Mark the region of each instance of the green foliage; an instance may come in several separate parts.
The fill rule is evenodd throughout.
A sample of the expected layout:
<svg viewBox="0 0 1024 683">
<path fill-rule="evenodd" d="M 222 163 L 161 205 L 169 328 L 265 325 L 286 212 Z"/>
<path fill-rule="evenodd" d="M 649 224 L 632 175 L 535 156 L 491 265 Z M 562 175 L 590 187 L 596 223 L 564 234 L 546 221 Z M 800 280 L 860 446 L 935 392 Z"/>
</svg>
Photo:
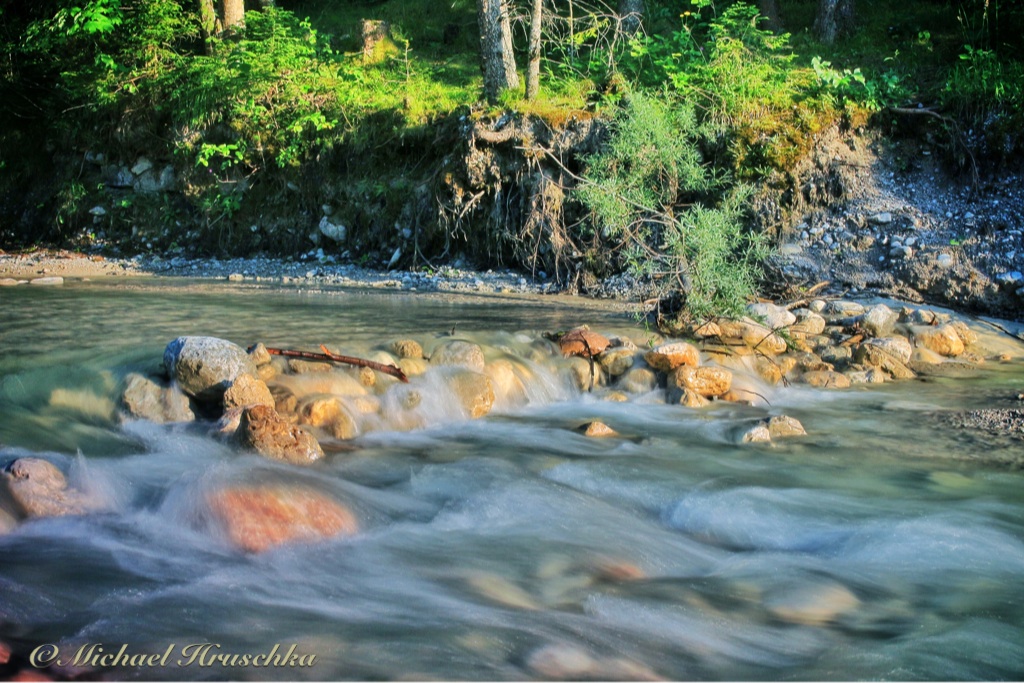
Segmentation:
<svg viewBox="0 0 1024 683">
<path fill-rule="evenodd" d="M 693 318 L 738 314 L 754 291 L 759 263 L 766 254 L 764 240 L 744 229 L 742 218 L 751 192 L 745 185 L 729 187 L 702 165 L 697 145 L 699 130 L 693 110 L 667 94 L 659 97 L 634 93 L 612 127 L 610 142 L 587 162 L 586 180 L 577 192 L 604 237 L 625 244 L 624 261 L 634 275 L 660 283 L 662 296 L 676 290 L 685 296 L 686 314 Z"/>
</svg>

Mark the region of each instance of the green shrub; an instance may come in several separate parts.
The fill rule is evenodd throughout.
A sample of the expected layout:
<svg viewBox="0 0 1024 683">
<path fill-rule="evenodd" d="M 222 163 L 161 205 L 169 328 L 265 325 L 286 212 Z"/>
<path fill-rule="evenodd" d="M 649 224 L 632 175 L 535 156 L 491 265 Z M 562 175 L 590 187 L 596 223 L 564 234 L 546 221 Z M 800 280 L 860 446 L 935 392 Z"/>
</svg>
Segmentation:
<svg viewBox="0 0 1024 683">
<path fill-rule="evenodd" d="M 739 314 L 754 290 L 766 249 L 763 237 L 746 231 L 742 221 L 750 190 L 746 185 L 729 185 L 703 167 L 697 144 L 699 132 L 693 109 L 668 95 L 656 96 L 634 93 L 612 126 L 611 139 L 601 152 L 587 160 L 586 180 L 577 192 L 603 237 L 623 244 L 623 262 L 635 276 L 656 283 L 659 297 L 681 294 L 685 302 L 684 316 L 694 319 Z"/>
</svg>

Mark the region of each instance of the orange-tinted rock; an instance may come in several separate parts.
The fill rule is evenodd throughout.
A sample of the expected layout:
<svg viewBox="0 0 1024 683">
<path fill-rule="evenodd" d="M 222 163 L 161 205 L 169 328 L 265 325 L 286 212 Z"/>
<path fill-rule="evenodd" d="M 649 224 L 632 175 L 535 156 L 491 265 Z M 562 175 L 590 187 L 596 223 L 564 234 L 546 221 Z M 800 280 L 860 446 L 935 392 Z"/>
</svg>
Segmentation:
<svg viewBox="0 0 1024 683">
<path fill-rule="evenodd" d="M 604 423 L 599 421 L 592 421 L 578 428 L 579 432 L 588 437 L 608 437 L 619 436 L 617 432 Z"/>
<path fill-rule="evenodd" d="M 917 344 L 944 356 L 953 357 L 961 355 L 965 349 L 964 343 L 956 328 L 952 324 L 947 324 L 936 327 L 924 326 L 914 326 L 913 330 L 914 338 Z"/>
<path fill-rule="evenodd" d="M 595 356 L 601 353 L 610 345 L 610 341 L 605 337 L 588 329 L 578 328 L 568 332 L 560 338 L 558 344 L 564 356 Z"/>
<path fill-rule="evenodd" d="M 274 408 L 258 405 L 245 408 L 243 412 L 237 433 L 243 444 L 253 448 L 263 455 L 275 459 L 283 460 L 295 464 L 309 464 L 323 458 L 322 448 L 313 436 L 281 418 Z"/>
<path fill-rule="evenodd" d="M 689 390 L 705 398 L 709 398 L 721 395 L 729 391 L 732 383 L 732 374 L 728 369 L 708 366 L 700 367 L 693 367 L 685 365 L 677 368 L 671 376 L 671 380 L 677 388 Z"/>
<path fill-rule="evenodd" d="M 250 405 L 258 405 L 275 406 L 275 400 L 268 387 L 262 380 L 258 379 L 247 373 L 243 373 L 234 379 L 225 392 L 223 401 L 225 409 Z"/>
<path fill-rule="evenodd" d="M 398 340 L 392 343 L 391 348 L 392 352 L 400 359 L 423 359 L 423 350 L 421 345 L 415 340 L 404 339 Z"/>
<path fill-rule="evenodd" d="M 684 342 L 673 342 L 661 345 L 646 353 L 644 358 L 648 365 L 657 370 L 664 372 L 669 372 L 682 365 L 697 367 L 700 362 L 700 355 L 698 349 L 691 344 Z"/>
<path fill-rule="evenodd" d="M 474 419 L 482 417 L 490 412 L 494 404 L 495 396 L 492 380 L 487 375 L 469 370 L 460 369 L 452 373 L 448 378 L 448 384 L 470 417 Z"/>
<path fill-rule="evenodd" d="M 802 379 L 805 383 L 815 387 L 824 388 L 848 388 L 851 384 L 850 380 L 843 374 L 833 371 L 811 371 L 803 374 Z"/>
<path fill-rule="evenodd" d="M 260 552 L 286 543 L 311 542 L 338 536 L 349 536 L 358 532 L 358 523 L 353 513 L 344 506 L 322 493 L 306 488 L 291 486 L 239 486 L 219 490 L 206 496 L 214 519 L 234 546 L 249 552 Z"/>
</svg>

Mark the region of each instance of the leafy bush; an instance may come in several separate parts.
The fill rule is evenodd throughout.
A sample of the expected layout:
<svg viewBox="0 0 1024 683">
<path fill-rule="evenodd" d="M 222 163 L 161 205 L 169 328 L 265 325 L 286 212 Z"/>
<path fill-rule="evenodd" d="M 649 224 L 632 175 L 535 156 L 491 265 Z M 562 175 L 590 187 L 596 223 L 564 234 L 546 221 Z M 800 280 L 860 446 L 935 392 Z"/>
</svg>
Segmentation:
<svg viewBox="0 0 1024 683">
<path fill-rule="evenodd" d="M 611 139 L 601 152 L 587 160 L 586 180 L 578 190 L 578 197 L 591 213 L 592 220 L 605 238 L 622 243 L 625 263 L 635 276 L 655 282 L 661 297 L 677 291 L 685 297 L 686 315 L 694 319 L 738 314 L 753 293 L 758 274 L 758 263 L 767 255 L 763 238 L 744 229 L 742 220 L 750 190 L 745 186 L 728 186 L 704 167 L 697 145 L 698 125 L 693 110 L 668 94 L 658 97 L 637 93 L 630 96 L 627 105 L 612 125 Z"/>
</svg>

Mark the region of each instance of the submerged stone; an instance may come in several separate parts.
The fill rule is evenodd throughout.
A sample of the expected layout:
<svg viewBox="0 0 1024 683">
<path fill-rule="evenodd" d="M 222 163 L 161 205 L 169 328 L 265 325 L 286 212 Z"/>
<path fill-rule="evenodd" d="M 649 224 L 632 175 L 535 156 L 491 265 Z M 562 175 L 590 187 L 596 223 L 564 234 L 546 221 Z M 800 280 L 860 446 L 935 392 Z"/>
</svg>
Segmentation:
<svg viewBox="0 0 1024 683">
<path fill-rule="evenodd" d="M 129 414 L 133 417 L 149 420 L 158 423 L 194 421 L 195 417 L 188 397 L 177 386 L 166 387 L 149 378 L 137 373 L 131 373 L 126 378 L 125 388 L 122 394 L 122 403 Z"/>
<path fill-rule="evenodd" d="M 346 507 L 323 493 L 309 488 L 293 486 L 235 486 L 216 491 L 207 495 L 207 502 L 215 522 L 233 545 L 243 551 L 257 553 L 288 543 L 310 543 L 333 537 L 355 535 L 360 529 L 355 515 Z"/>
<path fill-rule="evenodd" d="M 16 459 L 7 465 L 0 474 L 7 498 L 13 511 L 25 518 L 62 516 L 83 514 L 102 508 L 101 502 L 86 495 L 82 492 L 68 487 L 68 483 L 63 472 L 50 462 L 40 458 L 25 457 Z"/>
</svg>

